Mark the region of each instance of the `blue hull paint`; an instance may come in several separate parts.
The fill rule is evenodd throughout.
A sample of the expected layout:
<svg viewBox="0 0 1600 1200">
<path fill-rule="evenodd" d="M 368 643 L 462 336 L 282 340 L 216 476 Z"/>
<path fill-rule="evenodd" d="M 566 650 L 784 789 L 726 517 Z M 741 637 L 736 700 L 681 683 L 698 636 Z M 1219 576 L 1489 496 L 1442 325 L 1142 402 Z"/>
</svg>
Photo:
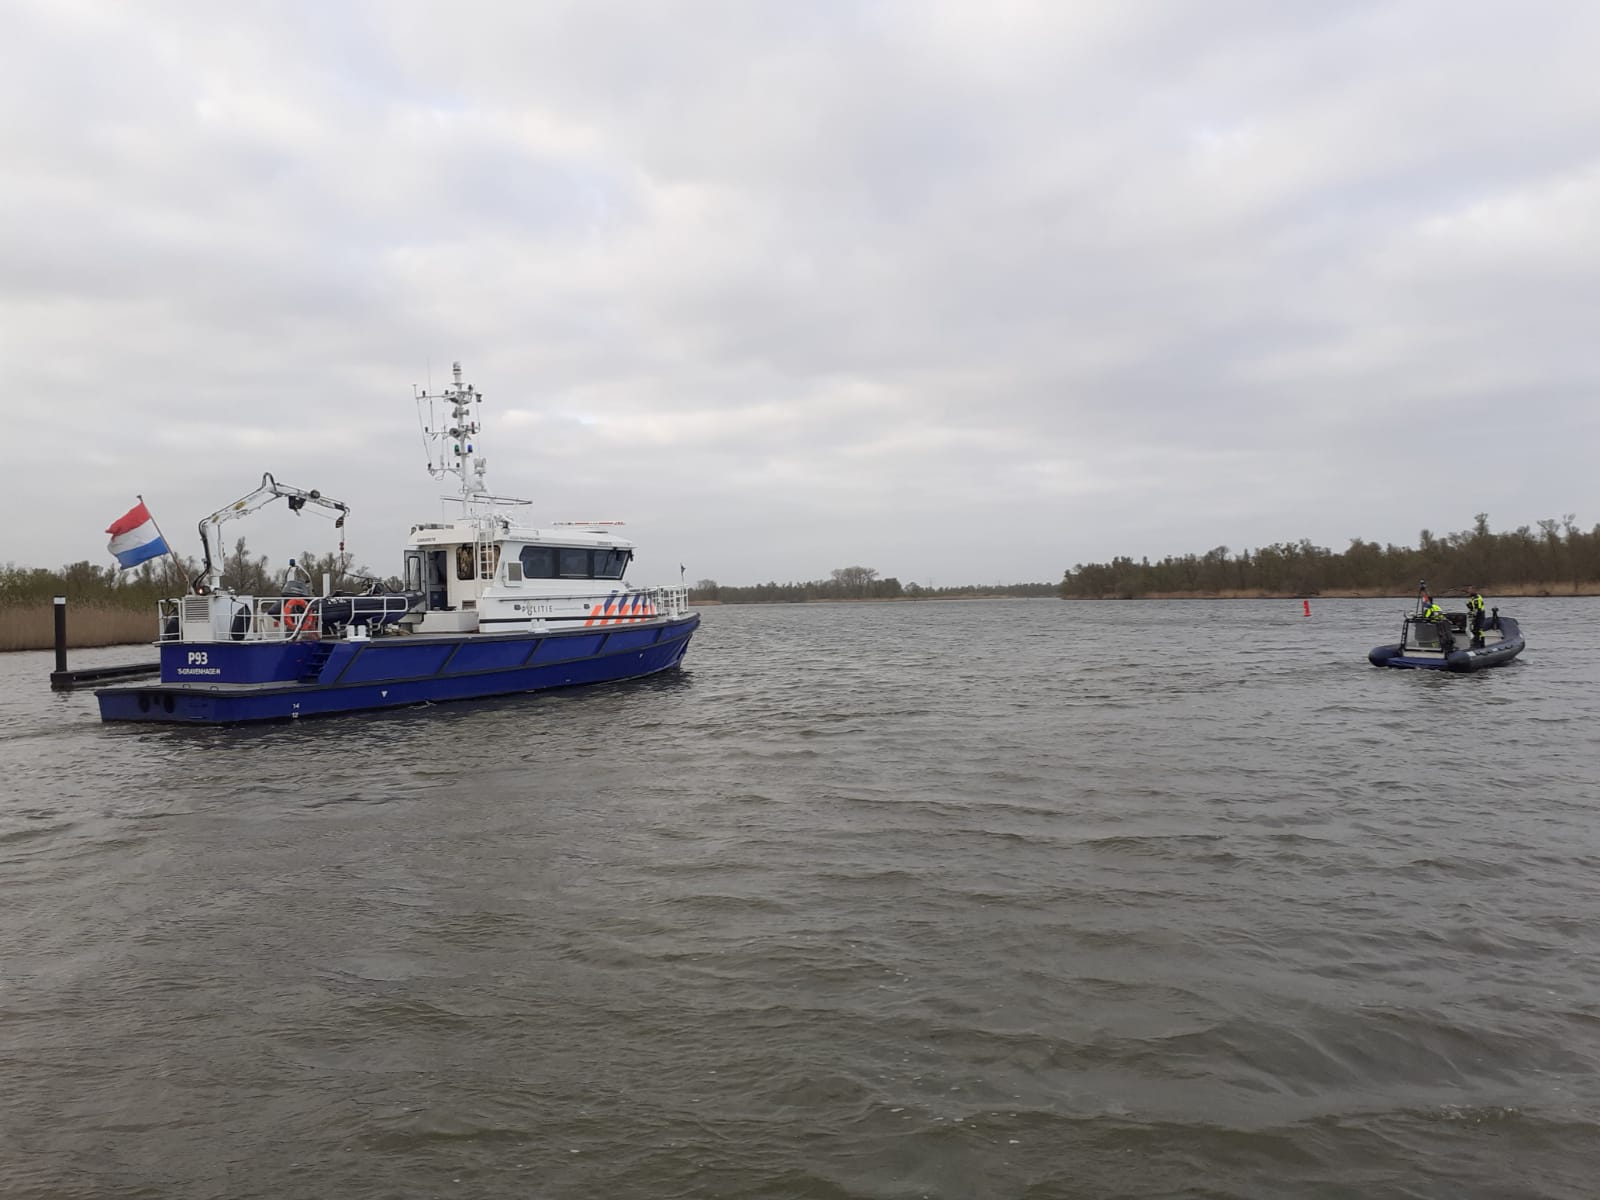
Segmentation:
<svg viewBox="0 0 1600 1200">
<path fill-rule="evenodd" d="M 1466 648 L 1457 650 L 1443 657 L 1419 657 L 1405 654 L 1400 644 L 1375 647 L 1369 654 L 1369 661 L 1376 666 L 1404 669 L 1439 670 L 1462 673 L 1506 665 L 1524 650 L 1525 642 L 1518 624 L 1514 618 L 1500 617 L 1500 627 L 1505 639 L 1495 645 L 1477 649 Z"/>
<path fill-rule="evenodd" d="M 363 642 L 296 643 L 289 647 L 219 644 L 163 646 L 163 681 L 158 684 L 127 684 L 97 691 L 103 721 L 221 724 L 334 714 L 628 680 L 677 667 L 700 620 L 697 615 L 656 625 L 538 635 L 527 634 L 381 638 Z M 165 651 L 173 651 L 173 671 L 216 671 L 216 675 L 167 677 Z M 205 662 L 191 665 L 189 655 L 204 652 Z"/>
<path fill-rule="evenodd" d="M 165 643 L 160 646 L 161 676 L 162 683 L 259 683 L 293 681 L 302 675 L 321 644 L 317 640 L 268 643 L 215 642 L 202 645 L 191 643 Z"/>
</svg>

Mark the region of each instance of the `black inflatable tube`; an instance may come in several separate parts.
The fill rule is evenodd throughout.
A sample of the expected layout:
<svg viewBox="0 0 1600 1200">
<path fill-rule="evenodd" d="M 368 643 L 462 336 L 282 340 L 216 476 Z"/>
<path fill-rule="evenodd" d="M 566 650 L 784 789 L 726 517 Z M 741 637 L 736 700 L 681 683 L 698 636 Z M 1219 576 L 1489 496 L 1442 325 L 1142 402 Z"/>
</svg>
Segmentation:
<svg viewBox="0 0 1600 1200">
<path fill-rule="evenodd" d="M 1464 673 L 1502 665 L 1512 660 L 1524 649 L 1525 642 L 1516 619 L 1501 616 L 1498 623 L 1504 638 L 1500 643 L 1480 649 L 1458 649 L 1442 658 L 1413 658 L 1405 655 L 1401 645 L 1387 645 L 1374 648 L 1369 654 L 1369 661 L 1376 666 L 1409 669 L 1434 669 Z"/>
</svg>

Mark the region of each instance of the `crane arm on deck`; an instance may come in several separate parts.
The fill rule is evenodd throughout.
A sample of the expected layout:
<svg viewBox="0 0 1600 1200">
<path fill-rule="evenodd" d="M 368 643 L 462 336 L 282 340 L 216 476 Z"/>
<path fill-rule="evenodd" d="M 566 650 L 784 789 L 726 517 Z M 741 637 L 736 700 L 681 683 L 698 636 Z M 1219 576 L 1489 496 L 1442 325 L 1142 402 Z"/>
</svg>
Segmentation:
<svg viewBox="0 0 1600 1200">
<path fill-rule="evenodd" d="M 221 567 L 213 562 L 211 547 L 207 532 L 208 525 L 217 535 L 217 545 L 219 556 L 222 550 L 220 527 L 224 522 L 248 515 L 277 499 L 285 499 L 291 511 L 297 514 L 309 503 L 338 512 L 334 527 L 342 530 L 349 511 L 348 505 L 324 495 L 315 489 L 308 491 L 280 483 L 269 473 L 264 473 L 259 487 L 232 503 L 202 519 L 198 525 L 204 553 L 203 573 L 192 584 L 197 591 L 202 583 L 212 591 L 221 585 Z M 339 551 L 343 552 L 343 538 L 341 534 Z"/>
</svg>

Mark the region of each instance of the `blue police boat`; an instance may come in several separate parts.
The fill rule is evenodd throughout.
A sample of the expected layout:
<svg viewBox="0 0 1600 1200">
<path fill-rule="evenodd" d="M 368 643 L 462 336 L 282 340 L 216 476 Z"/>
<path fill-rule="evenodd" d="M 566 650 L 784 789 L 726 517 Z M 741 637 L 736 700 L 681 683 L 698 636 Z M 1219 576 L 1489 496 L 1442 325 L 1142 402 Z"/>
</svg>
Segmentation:
<svg viewBox="0 0 1600 1200">
<path fill-rule="evenodd" d="M 316 491 L 301 491 L 264 476 L 261 487 L 200 522 L 205 567 L 184 596 L 160 602 L 159 623 L 160 681 L 109 686 L 96 692 L 103 721 L 215 724 L 304 717 L 628 680 L 676 668 L 700 622 L 681 586 L 645 587 L 624 581 L 636 546 L 617 531 L 618 522 L 557 523 L 540 529 L 517 522 L 517 510 L 529 502 L 490 495 L 484 485 L 485 459 L 474 452 L 483 395 L 463 381 L 456 362 L 453 383 L 437 394 L 418 390 L 433 477 L 460 479 L 459 518 L 414 526 L 405 547 L 399 587 L 376 584 L 358 594 L 335 593 L 326 574 L 319 585 L 293 561 L 277 596 L 246 595 L 230 588 L 210 549 L 222 523 L 281 498 L 297 513 L 309 505 L 333 510 L 341 531 L 349 507 Z"/>
</svg>

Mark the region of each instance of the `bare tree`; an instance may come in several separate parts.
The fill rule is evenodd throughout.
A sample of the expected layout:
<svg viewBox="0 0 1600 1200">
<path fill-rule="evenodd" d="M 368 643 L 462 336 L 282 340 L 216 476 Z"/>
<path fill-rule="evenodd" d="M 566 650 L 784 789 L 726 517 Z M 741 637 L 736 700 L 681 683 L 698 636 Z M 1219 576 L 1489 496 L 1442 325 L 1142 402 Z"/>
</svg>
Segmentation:
<svg viewBox="0 0 1600 1200">
<path fill-rule="evenodd" d="M 871 584 L 878 574 L 876 569 L 857 566 L 834 569 L 831 573 L 833 581 L 844 595 L 862 597 L 866 596 Z"/>
</svg>

